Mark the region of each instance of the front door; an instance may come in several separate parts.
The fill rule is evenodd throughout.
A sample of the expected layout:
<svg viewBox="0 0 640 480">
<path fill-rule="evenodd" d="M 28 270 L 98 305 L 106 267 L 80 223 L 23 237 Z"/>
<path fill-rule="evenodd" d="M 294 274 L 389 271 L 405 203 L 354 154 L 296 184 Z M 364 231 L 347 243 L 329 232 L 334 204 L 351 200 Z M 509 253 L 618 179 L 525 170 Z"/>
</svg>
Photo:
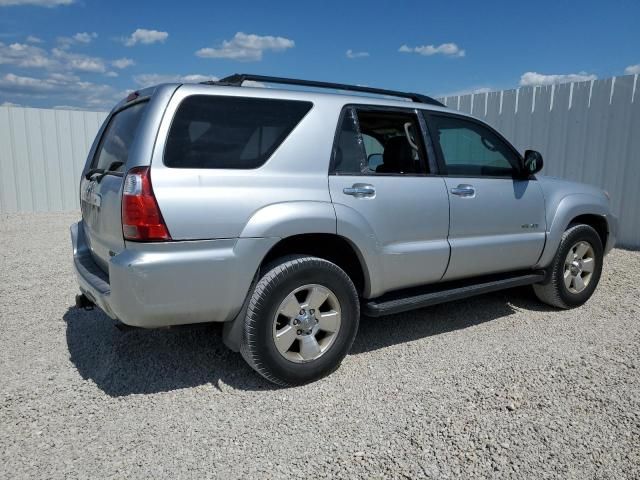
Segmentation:
<svg viewBox="0 0 640 480">
<path fill-rule="evenodd" d="M 544 196 L 535 178 L 523 178 L 519 173 L 520 158 L 514 148 L 490 128 L 477 120 L 462 116 L 438 113 L 427 115 L 429 129 L 440 158 L 449 197 L 451 214 L 449 236 L 451 248 L 451 258 L 443 280 L 450 280 L 478 275 L 531 268 L 536 264 L 544 247 L 546 226 Z"/>
</svg>

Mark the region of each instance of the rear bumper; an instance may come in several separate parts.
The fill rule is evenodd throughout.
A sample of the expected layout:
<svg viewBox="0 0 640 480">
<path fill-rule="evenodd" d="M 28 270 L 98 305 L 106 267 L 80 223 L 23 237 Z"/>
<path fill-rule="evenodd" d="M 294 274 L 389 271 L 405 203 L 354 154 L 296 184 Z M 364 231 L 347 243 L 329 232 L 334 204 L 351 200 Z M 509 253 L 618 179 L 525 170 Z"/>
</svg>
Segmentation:
<svg viewBox="0 0 640 480">
<path fill-rule="evenodd" d="M 108 274 L 101 270 L 94 261 L 85 239 L 81 222 L 71 226 L 71 232 L 75 271 L 81 291 L 108 315 L 128 325 L 149 328 L 192 323 L 232 320 L 239 311 L 245 299 L 258 264 L 278 239 L 262 238 L 232 239 L 156 243 L 128 243 L 126 249 L 109 259 Z"/>
</svg>

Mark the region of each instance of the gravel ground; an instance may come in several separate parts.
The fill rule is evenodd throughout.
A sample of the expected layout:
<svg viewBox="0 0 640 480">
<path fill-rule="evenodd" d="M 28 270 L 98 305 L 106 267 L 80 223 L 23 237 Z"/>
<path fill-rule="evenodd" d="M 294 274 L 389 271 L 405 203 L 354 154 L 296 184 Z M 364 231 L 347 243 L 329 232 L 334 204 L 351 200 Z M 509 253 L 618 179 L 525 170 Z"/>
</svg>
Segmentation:
<svg viewBox="0 0 640 480">
<path fill-rule="evenodd" d="M 84 312 L 72 307 L 77 288 L 72 273 L 68 226 L 78 214 L 0 215 L 0 477 L 5 478 L 143 478 L 210 477 L 233 478 L 335 477 L 340 478 L 548 478 L 603 479 L 640 478 L 640 289 L 640 253 L 616 250 L 607 258 L 601 284 L 588 305 L 573 311 L 554 311 L 538 303 L 525 288 L 379 319 L 363 319 L 353 350 L 338 371 L 322 381 L 301 388 L 277 389 L 264 381 L 221 343 L 220 326 L 201 326 L 157 331 L 119 330 L 113 321 L 98 311 Z"/>
</svg>

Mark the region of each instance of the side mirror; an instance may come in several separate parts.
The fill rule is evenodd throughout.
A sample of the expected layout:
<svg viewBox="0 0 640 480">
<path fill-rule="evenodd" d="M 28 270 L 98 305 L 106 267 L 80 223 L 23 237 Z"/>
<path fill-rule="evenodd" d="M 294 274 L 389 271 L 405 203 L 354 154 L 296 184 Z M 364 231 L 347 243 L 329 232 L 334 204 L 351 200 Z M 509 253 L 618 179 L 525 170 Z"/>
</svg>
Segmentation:
<svg viewBox="0 0 640 480">
<path fill-rule="evenodd" d="M 530 175 L 534 174 L 538 172 L 542 169 L 544 164 L 542 155 L 538 152 L 534 150 L 526 150 L 524 156 L 523 169 L 524 173 Z"/>
</svg>

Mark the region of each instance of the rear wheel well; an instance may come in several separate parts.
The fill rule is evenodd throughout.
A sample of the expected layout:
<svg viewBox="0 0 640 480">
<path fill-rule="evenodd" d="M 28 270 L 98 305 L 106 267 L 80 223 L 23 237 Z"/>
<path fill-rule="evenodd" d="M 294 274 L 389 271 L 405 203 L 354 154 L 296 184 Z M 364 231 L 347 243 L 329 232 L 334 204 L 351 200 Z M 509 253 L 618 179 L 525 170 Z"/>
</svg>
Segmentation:
<svg viewBox="0 0 640 480">
<path fill-rule="evenodd" d="M 365 275 L 362 263 L 357 252 L 350 242 L 343 237 L 333 234 L 304 234 L 288 237 L 281 240 L 270 250 L 261 263 L 261 268 L 277 259 L 287 255 L 296 254 L 308 255 L 322 258 L 338 265 L 352 280 L 359 294 L 363 292 L 365 284 Z"/>
<path fill-rule="evenodd" d="M 590 226 L 595 229 L 599 236 L 601 240 L 603 249 L 606 245 L 608 234 L 608 225 L 606 220 L 604 216 L 592 214 L 585 214 L 574 218 L 570 223 L 568 228 L 574 225 L 579 224 L 585 224 Z"/>
</svg>

